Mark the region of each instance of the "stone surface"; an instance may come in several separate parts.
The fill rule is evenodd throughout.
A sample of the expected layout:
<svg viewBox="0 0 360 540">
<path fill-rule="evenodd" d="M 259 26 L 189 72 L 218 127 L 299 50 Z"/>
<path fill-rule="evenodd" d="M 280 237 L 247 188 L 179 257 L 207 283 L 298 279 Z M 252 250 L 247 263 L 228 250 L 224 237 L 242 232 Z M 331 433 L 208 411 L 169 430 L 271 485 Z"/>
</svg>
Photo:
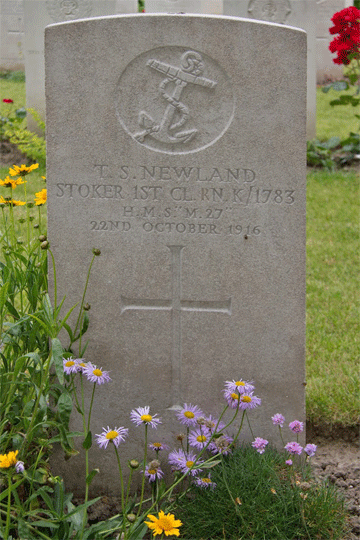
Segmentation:
<svg viewBox="0 0 360 540">
<path fill-rule="evenodd" d="M 25 63 L 26 85 L 26 103 L 27 107 L 36 109 L 41 118 L 45 119 L 45 78 L 44 43 L 44 31 L 46 26 L 55 22 L 69 21 L 118 13 L 125 9 L 127 13 L 132 10 L 137 11 L 137 0 L 24 0 L 25 36 Z M 35 123 L 29 115 L 28 123 L 31 130 L 37 131 Z"/>
<path fill-rule="evenodd" d="M 249 17 L 255 19 L 287 25 L 304 29 L 307 33 L 307 139 L 315 138 L 316 134 L 316 4 L 314 0 L 224 0 L 224 14 L 241 17 Z"/>
<path fill-rule="evenodd" d="M 2 0 L 0 3 L 0 69 L 24 70 L 24 13 L 23 0 Z"/>
<path fill-rule="evenodd" d="M 332 80 L 341 79 L 343 75 L 343 66 L 338 65 L 333 63 L 333 59 L 337 56 L 331 53 L 328 47 L 334 36 L 330 35 L 329 28 L 334 25 L 332 24 L 331 19 L 335 12 L 337 12 L 353 4 L 352 0 L 317 0 L 316 5 L 317 15 L 316 19 L 317 21 L 316 34 L 317 38 L 316 51 L 317 54 L 316 61 L 317 83 L 322 84 Z"/>
<path fill-rule="evenodd" d="M 48 228 L 50 241 L 57 263 L 59 298 L 66 294 L 66 307 L 79 300 L 94 246 L 101 250 L 101 256 L 95 260 L 86 300 L 91 306 L 86 359 L 111 372 L 112 382 L 96 390 L 91 431 L 100 433 L 104 425 L 130 427 L 129 441 L 121 447 L 126 457 L 142 458 L 143 430 L 130 425 L 130 409 L 148 405 L 163 418 L 164 424 L 150 434 L 150 440 L 168 440 L 172 445 L 181 427 L 174 419 L 173 405 L 196 402 L 207 414 L 219 415 L 224 404 L 222 392 L 224 380 L 252 379 L 263 406 L 250 412 L 255 435 L 277 441 L 277 433 L 269 417 L 280 411 L 289 419 L 305 420 L 304 392 L 305 308 L 306 35 L 303 31 L 283 26 L 235 18 L 189 15 L 144 15 L 89 20 L 50 26 L 46 30 Z M 94 450 L 91 466 L 102 468 L 93 485 L 94 490 L 117 491 L 113 481 L 113 452 Z M 65 475 L 71 490 L 80 490 L 83 458 L 79 456 L 68 463 L 58 459 L 59 472 Z M 243 437 L 252 438 L 246 426 Z"/>
<path fill-rule="evenodd" d="M 145 13 L 162 13 L 192 13 L 215 14 L 223 14 L 223 0 L 145 0 Z"/>
</svg>

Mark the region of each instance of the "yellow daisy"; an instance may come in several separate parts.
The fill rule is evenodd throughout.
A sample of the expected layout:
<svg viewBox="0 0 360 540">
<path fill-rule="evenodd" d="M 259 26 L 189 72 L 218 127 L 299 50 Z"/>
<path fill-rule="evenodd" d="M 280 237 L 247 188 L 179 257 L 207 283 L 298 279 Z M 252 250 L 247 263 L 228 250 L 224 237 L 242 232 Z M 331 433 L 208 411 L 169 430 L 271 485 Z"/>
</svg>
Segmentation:
<svg viewBox="0 0 360 540">
<path fill-rule="evenodd" d="M 19 175 L 20 176 L 24 176 L 28 174 L 39 167 L 38 163 L 29 166 L 23 165 L 19 166 L 15 165 L 12 166 L 14 167 L 9 169 L 9 173 L 11 176 L 15 176 Z"/>
<path fill-rule="evenodd" d="M 10 204 L 14 206 L 21 206 L 26 204 L 26 202 L 18 200 L 15 200 L 11 199 L 13 200 L 9 200 L 9 204 Z"/>
<path fill-rule="evenodd" d="M 35 204 L 38 205 L 42 205 L 46 203 L 47 199 L 47 189 L 43 189 L 39 192 L 35 193 Z"/>
<path fill-rule="evenodd" d="M 145 524 L 153 531 L 153 536 L 165 534 L 167 536 L 173 535 L 177 536 L 181 535 L 178 529 L 182 524 L 181 520 L 176 520 L 173 514 L 166 514 L 162 511 L 159 512 L 159 517 L 152 515 L 146 516 L 152 521 L 150 522 L 145 521 Z"/>
<path fill-rule="evenodd" d="M 9 187 L 10 187 L 13 189 L 15 189 L 17 185 L 20 185 L 26 183 L 20 178 L 19 178 L 15 180 L 8 176 L 3 180 L 0 179 L 0 186 Z"/>
<path fill-rule="evenodd" d="M 18 449 L 14 452 L 12 451 L 7 454 L 1 455 L 0 453 L 0 468 L 8 468 L 17 464 L 17 460 Z"/>
</svg>

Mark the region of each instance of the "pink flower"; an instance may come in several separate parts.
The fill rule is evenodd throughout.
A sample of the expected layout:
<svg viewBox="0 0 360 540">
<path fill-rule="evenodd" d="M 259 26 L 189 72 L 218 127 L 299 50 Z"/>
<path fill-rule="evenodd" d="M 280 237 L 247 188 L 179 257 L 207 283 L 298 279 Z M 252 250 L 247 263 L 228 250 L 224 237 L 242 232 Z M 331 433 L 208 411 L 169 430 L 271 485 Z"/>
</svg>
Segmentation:
<svg viewBox="0 0 360 540">
<path fill-rule="evenodd" d="M 313 457 L 315 454 L 317 449 L 317 445 L 313 444 L 307 444 L 304 449 L 304 451 L 309 457 Z"/>
<path fill-rule="evenodd" d="M 289 424 L 289 428 L 295 433 L 299 433 L 303 431 L 304 429 L 304 423 L 297 420 L 295 420 Z"/>
<path fill-rule="evenodd" d="M 290 442 L 286 444 L 284 448 L 291 454 L 296 455 L 294 454 L 299 455 L 302 453 L 303 447 L 296 442 Z"/>
<path fill-rule="evenodd" d="M 261 437 L 256 437 L 254 441 L 252 442 L 252 446 L 256 449 L 258 453 L 263 454 L 267 445 L 269 442 L 268 440 L 260 438 Z"/>
<path fill-rule="evenodd" d="M 271 418 L 274 425 L 278 425 L 282 428 L 285 421 L 285 419 L 283 415 L 279 413 L 277 413 Z"/>
<path fill-rule="evenodd" d="M 290 466 L 294 463 L 291 461 L 293 460 L 289 459 L 285 461 L 286 464 Z"/>
</svg>

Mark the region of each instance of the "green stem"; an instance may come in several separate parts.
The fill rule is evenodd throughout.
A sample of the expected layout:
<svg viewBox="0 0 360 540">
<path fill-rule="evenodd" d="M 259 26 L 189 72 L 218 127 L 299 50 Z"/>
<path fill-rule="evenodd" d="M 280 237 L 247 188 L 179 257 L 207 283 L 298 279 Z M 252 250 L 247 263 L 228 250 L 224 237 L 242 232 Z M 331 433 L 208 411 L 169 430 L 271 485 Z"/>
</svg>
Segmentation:
<svg viewBox="0 0 360 540">
<path fill-rule="evenodd" d="M 86 480 L 84 504 L 88 503 L 89 489 L 89 484 L 87 481 L 89 473 L 89 451 L 86 447 L 85 452 L 85 476 Z M 88 417 L 87 430 L 85 423 L 85 415 L 83 418 L 84 426 L 86 430 L 85 433 L 86 433 L 85 438 L 86 439 L 88 434 L 90 430 L 90 425 L 91 415 L 94 397 L 96 383 L 94 383 L 93 388 L 90 405 Z M 84 510 L 82 528 L 80 538 L 82 540 L 84 532 L 87 519 L 87 509 L 85 506 Z M 82 396 L 83 412 L 84 410 L 84 399 L 83 384 L 82 386 Z"/>
<path fill-rule="evenodd" d="M 79 315 L 78 316 L 73 334 L 74 334 L 75 337 L 78 327 L 80 328 L 80 333 L 81 331 L 81 322 L 83 318 L 84 315 L 83 310 L 84 303 L 89 281 L 91 271 L 94 260 L 96 256 L 94 254 L 90 263 L 87 275 L 84 289 L 80 305 Z M 79 354 L 81 357 L 81 347 L 82 335 L 80 335 L 79 344 Z"/>
<path fill-rule="evenodd" d="M 48 250 L 51 256 L 53 265 L 54 286 L 54 312 L 56 312 L 57 308 L 57 279 L 55 261 L 54 256 L 51 250 L 49 248 Z"/>
<path fill-rule="evenodd" d="M 247 411 L 245 408 L 246 417 L 250 431 L 252 435 L 253 439 L 255 439 L 255 436 L 251 427 L 250 421 L 248 417 Z"/>
<path fill-rule="evenodd" d="M 11 504 L 11 490 L 12 492 L 11 472 L 8 472 L 8 496 L 7 507 L 6 522 L 4 540 L 8 540 L 10 527 Z"/>
<path fill-rule="evenodd" d="M 27 199 L 26 182 L 24 185 L 24 191 L 26 206 L 27 224 L 27 240 L 28 254 L 30 251 L 30 219 L 29 208 L 27 203 Z"/>
<path fill-rule="evenodd" d="M 141 510 L 144 496 L 145 480 L 145 471 L 147 456 L 147 438 L 148 432 L 147 434 L 148 428 L 148 424 L 145 423 L 145 449 L 144 453 L 143 470 L 142 478 L 141 493 L 139 508 L 137 513 L 137 517 L 139 517 Z"/>
<path fill-rule="evenodd" d="M 124 491 L 124 486 L 122 470 L 120 459 L 117 447 L 116 447 L 114 443 L 114 447 L 117 459 L 119 471 L 121 486 L 121 500 L 122 508 L 123 520 L 125 520 L 125 510 Z"/>
</svg>

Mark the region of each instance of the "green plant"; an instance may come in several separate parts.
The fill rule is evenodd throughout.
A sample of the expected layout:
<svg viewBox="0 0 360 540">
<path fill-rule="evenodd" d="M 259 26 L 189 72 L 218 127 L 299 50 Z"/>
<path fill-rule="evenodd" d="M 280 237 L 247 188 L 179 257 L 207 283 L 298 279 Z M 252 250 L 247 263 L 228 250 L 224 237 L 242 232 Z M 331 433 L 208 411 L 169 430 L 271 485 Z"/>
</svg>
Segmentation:
<svg viewBox="0 0 360 540">
<path fill-rule="evenodd" d="M 192 486 L 186 495 L 179 494 L 174 504 L 174 510 L 183 523 L 182 532 L 185 538 L 216 540 L 250 539 L 255 540 L 273 539 L 284 540 L 325 538 L 343 540 L 346 528 L 344 503 L 333 487 L 316 483 L 312 478 L 309 465 L 299 465 L 292 469 L 285 465 L 283 455 L 273 448 L 268 449 L 261 456 L 249 446 L 241 446 L 231 455 L 223 457 L 221 465 L 213 470 L 211 479 L 216 485 L 215 490 Z"/>
<path fill-rule="evenodd" d="M 25 154 L 30 159 L 37 162 L 42 166 L 45 166 L 46 158 L 46 145 L 45 138 L 19 126 L 11 125 L 4 131 L 4 137 L 17 146 L 21 152 Z M 41 130 L 45 131 L 45 123 L 34 109 L 28 109 L 28 111 L 33 117 Z"/>
<path fill-rule="evenodd" d="M 6 132 L 10 130 L 14 130 L 22 124 L 25 117 L 27 113 L 24 107 L 19 108 L 15 108 L 14 103 L 12 99 L 3 99 L 3 102 L 6 106 L 7 110 L 4 114 L 0 116 L 0 142 L 6 139 Z"/>
<path fill-rule="evenodd" d="M 333 155 L 333 150 L 339 147 L 340 143 L 340 137 L 333 137 L 325 142 L 320 142 L 319 140 L 315 139 L 307 142 L 307 164 L 310 166 L 323 167 L 331 171 L 335 168 L 335 161 Z"/>
</svg>

